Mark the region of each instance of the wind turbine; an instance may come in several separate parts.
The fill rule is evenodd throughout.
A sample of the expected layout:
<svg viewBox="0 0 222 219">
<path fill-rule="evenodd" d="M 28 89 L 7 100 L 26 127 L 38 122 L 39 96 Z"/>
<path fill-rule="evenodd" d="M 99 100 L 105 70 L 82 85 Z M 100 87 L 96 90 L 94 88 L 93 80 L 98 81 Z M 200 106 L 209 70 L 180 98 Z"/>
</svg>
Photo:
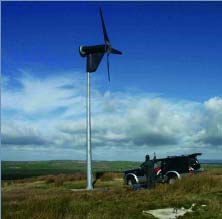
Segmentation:
<svg viewBox="0 0 222 219">
<path fill-rule="evenodd" d="M 87 83 L 87 90 L 86 101 L 87 99 L 86 109 L 87 113 L 86 113 L 87 135 L 86 134 L 87 150 L 86 158 L 87 160 L 87 190 L 91 190 L 93 189 L 92 180 L 92 160 L 91 139 L 91 119 L 90 98 L 90 73 L 95 72 L 97 69 L 105 53 L 107 54 L 107 60 L 108 78 L 110 82 L 109 60 L 109 55 L 112 54 L 117 54 L 121 56 L 122 52 L 112 48 L 106 29 L 105 25 L 101 8 L 100 9 L 100 15 L 102 26 L 104 38 L 104 44 L 89 46 L 80 46 L 79 48 L 79 52 L 82 57 L 86 57 L 86 61 Z"/>
</svg>

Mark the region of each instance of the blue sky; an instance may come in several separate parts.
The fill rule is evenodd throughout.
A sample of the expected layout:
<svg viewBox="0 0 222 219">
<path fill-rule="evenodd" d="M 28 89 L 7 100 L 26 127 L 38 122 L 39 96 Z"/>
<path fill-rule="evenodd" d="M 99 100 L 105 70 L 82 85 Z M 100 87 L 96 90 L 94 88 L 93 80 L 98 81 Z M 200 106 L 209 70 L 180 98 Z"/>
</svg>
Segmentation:
<svg viewBox="0 0 222 219">
<path fill-rule="evenodd" d="M 78 52 L 79 45 L 91 45 L 103 43 L 103 38 L 98 7 L 102 7 L 109 37 L 113 47 L 123 51 L 123 56 L 110 56 L 111 84 L 107 79 L 106 60 L 103 60 L 96 73 L 92 75 L 93 91 L 92 89 L 94 124 L 94 159 L 119 159 L 138 160 L 143 159 L 148 147 L 150 153 L 157 151 L 161 156 L 199 151 L 204 153 L 205 158 L 221 158 L 222 136 L 222 90 L 221 86 L 222 76 L 222 64 L 221 60 L 222 48 L 222 2 L 216 2 L 33 2 L 2 2 L 2 73 L 3 77 L 2 100 L 2 123 L 3 159 L 84 159 L 85 75 L 85 59 L 81 58 Z M 130 156 L 118 155 L 128 151 Z M 110 125 L 109 119 L 116 122 Z M 103 152 L 109 150 L 109 155 Z"/>
</svg>

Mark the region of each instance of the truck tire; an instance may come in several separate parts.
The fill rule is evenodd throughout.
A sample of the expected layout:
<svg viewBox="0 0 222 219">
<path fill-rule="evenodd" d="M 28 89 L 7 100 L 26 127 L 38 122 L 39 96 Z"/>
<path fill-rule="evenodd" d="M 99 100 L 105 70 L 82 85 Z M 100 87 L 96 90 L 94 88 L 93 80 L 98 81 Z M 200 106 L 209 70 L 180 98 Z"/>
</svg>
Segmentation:
<svg viewBox="0 0 222 219">
<path fill-rule="evenodd" d="M 172 185 L 173 184 L 175 183 L 176 179 L 174 178 L 170 178 L 168 183 Z"/>
<path fill-rule="evenodd" d="M 178 178 L 176 175 L 171 175 L 168 180 L 168 184 L 172 184 L 171 185 L 175 183 Z"/>
<path fill-rule="evenodd" d="M 127 180 L 127 185 L 131 186 L 132 187 L 135 183 L 136 185 L 136 182 L 134 178 L 133 177 L 129 177 Z"/>
</svg>

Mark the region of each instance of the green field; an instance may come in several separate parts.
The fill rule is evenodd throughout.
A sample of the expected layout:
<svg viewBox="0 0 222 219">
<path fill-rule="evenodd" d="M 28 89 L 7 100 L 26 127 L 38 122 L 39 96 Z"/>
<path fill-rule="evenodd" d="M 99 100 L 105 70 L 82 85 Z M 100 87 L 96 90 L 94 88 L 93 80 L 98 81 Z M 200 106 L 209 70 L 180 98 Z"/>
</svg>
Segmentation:
<svg viewBox="0 0 222 219">
<path fill-rule="evenodd" d="M 2 162 L 2 172 L 3 176 L 9 176 L 14 180 L 2 180 L 2 218 L 5 219 L 94 219 L 131 219 L 154 218 L 153 216 L 142 214 L 143 210 L 147 210 L 170 207 L 176 208 L 181 207 L 189 208 L 195 202 L 194 213 L 187 214 L 181 218 L 218 218 L 222 218 L 222 165 L 204 165 L 205 172 L 198 175 L 191 175 L 181 180 L 172 185 L 162 184 L 158 184 L 154 190 L 144 190 L 134 191 L 123 183 L 121 171 L 125 169 L 136 167 L 140 163 L 132 162 L 93 162 L 94 170 L 99 171 L 105 171 L 105 173 L 97 182 L 95 186 L 97 190 L 91 191 L 73 191 L 70 189 L 76 189 L 85 188 L 86 184 L 85 175 L 85 164 L 79 161 L 48 161 L 44 162 Z M 24 179 L 25 176 L 29 177 Z"/>
<path fill-rule="evenodd" d="M 59 161 L 31 161 L 23 162 L 15 161 L 2 161 L 2 179 L 7 180 L 19 179 L 28 178 L 35 176 L 55 174 L 70 174 L 78 172 L 85 172 L 86 166 L 85 161 Z M 94 172 L 107 172 L 105 171 L 119 172 L 139 166 L 140 164 L 139 162 L 121 161 L 93 161 L 92 165 Z"/>
</svg>

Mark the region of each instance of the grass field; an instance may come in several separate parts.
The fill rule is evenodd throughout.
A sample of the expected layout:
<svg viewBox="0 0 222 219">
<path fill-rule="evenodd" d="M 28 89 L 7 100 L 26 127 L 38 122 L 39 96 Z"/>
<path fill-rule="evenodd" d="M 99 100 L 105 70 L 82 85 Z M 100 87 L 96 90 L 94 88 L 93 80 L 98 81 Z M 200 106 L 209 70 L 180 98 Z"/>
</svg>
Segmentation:
<svg viewBox="0 0 222 219">
<path fill-rule="evenodd" d="M 85 168 L 82 163 L 81 168 L 83 169 L 74 168 L 75 171 L 64 174 L 36 176 L 36 172 L 30 165 L 30 161 L 28 167 L 24 161 L 22 167 L 15 163 L 8 163 L 3 165 L 3 176 L 5 170 L 13 165 L 16 170 L 25 168 L 30 170 L 30 177 L 32 172 L 35 177 L 23 179 L 15 180 L 2 180 L 2 218 L 5 219 L 91 219 L 103 219 L 154 218 L 152 215 L 142 215 L 143 210 L 147 210 L 170 207 L 182 207 L 189 208 L 193 203 L 197 203 L 192 214 L 187 214 L 182 218 L 215 218 L 222 219 L 222 166 L 218 165 L 204 165 L 206 172 L 199 175 L 191 175 L 179 181 L 172 185 L 162 184 L 157 185 L 155 189 L 150 191 L 146 190 L 133 191 L 128 187 L 123 184 L 122 174 L 117 172 L 122 168 L 134 167 L 138 164 L 128 162 L 126 163 L 122 162 L 122 167 L 118 166 L 115 170 L 116 163 L 103 162 L 97 165 L 99 171 L 116 171 L 115 173 L 107 172 L 96 182 L 96 188 L 101 190 L 89 191 L 70 191 L 74 189 L 84 188 L 86 184 L 85 179 L 85 174 L 81 171 Z M 37 170 L 37 166 L 40 165 L 42 169 L 53 169 L 56 166 L 59 170 L 66 167 L 72 171 L 71 164 L 68 165 L 70 161 L 57 161 L 50 164 L 53 168 L 49 168 L 44 162 L 39 164 L 33 163 Z M 206 204 L 206 208 L 201 206 Z"/>
<path fill-rule="evenodd" d="M 2 179 L 6 180 L 10 180 L 27 178 L 35 176 L 54 174 L 69 174 L 79 172 L 85 172 L 86 165 L 84 161 L 56 161 L 35 161 L 23 162 L 13 161 L 15 162 L 9 161 L 2 161 Z M 139 162 L 121 161 L 93 161 L 93 164 L 92 164 L 94 172 L 103 171 L 111 171 L 120 172 L 124 170 L 136 167 L 140 164 Z"/>
</svg>

